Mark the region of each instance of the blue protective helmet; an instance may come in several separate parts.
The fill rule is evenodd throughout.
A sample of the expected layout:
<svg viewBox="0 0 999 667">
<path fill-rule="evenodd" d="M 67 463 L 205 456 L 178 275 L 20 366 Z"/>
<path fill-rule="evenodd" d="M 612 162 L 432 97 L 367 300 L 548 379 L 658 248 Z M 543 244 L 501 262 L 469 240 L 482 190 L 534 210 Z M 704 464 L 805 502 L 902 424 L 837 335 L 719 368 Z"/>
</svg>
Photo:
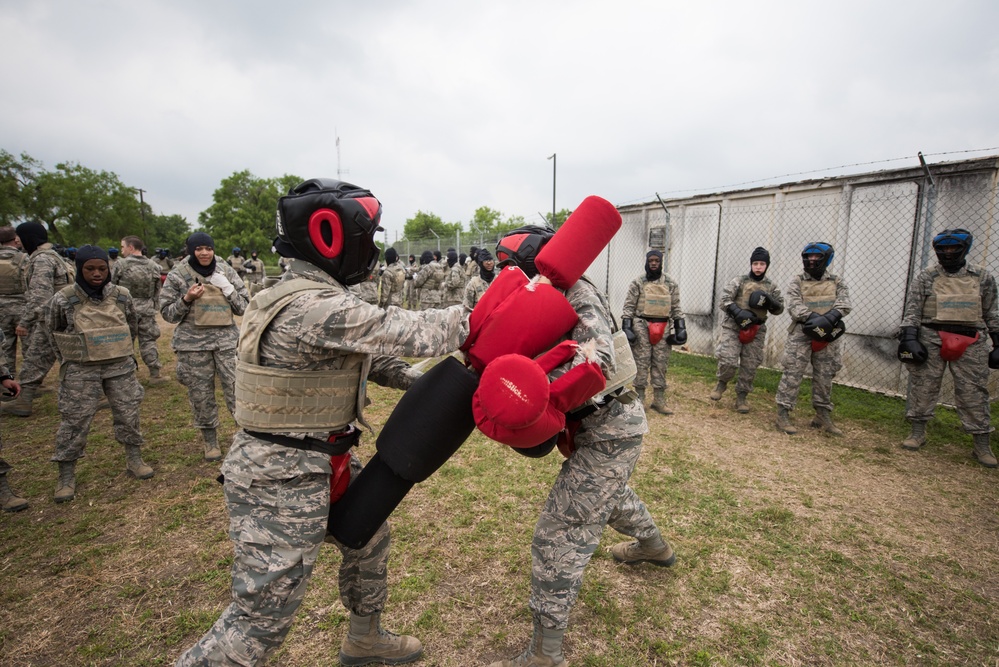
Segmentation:
<svg viewBox="0 0 999 667">
<path fill-rule="evenodd" d="M 830 244 L 823 242 L 811 242 L 806 244 L 802 252 L 803 267 L 805 271 L 817 279 L 821 278 L 826 268 L 830 265 L 834 255 L 834 249 Z M 819 259 L 809 259 L 815 255 L 819 255 Z"/>
<path fill-rule="evenodd" d="M 115 247 L 108 247 L 107 250 L 109 256 L 113 258 L 118 256 L 119 250 L 119 249 Z"/>
<path fill-rule="evenodd" d="M 966 257 L 973 243 L 973 236 L 968 230 L 960 228 L 946 229 L 937 234 L 932 241 L 932 246 L 937 256 L 939 263 L 946 269 L 955 270 L 964 265 Z"/>
</svg>

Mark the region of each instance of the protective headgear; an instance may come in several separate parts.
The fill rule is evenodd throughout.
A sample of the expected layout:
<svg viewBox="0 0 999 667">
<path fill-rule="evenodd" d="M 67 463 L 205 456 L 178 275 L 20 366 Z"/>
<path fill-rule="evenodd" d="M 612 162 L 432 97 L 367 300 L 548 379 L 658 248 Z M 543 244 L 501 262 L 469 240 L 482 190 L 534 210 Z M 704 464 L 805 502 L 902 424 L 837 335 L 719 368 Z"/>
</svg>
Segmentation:
<svg viewBox="0 0 999 667">
<path fill-rule="evenodd" d="M 169 249 L 165 248 L 161 248 L 157 249 L 157 255 L 161 258 L 166 258 L 169 254 Z M 212 245 L 214 247 L 213 242 Z"/>
<path fill-rule="evenodd" d="M 235 255 L 239 255 L 240 251 L 241 253 L 241 248 L 239 247 L 233 247 L 232 252 Z"/>
<path fill-rule="evenodd" d="M 380 252 L 374 241 L 374 234 L 380 230 L 381 204 L 369 191 L 352 184 L 328 178 L 318 178 L 306 181 L 292 188 L 287 196 L 279 198 L 276 225 L 279 253 L 284 243 L 303 259 L 315 265 L 345 286 L 361 283 L 371 274 L 377 264 Z"/>
<path fill-rule="evenodd" d="M 414 254 L 410 254 L 408 258 L 410 264 L 414 264 L 416 260 L 416 258 Z"/>
<path fill-rule="evenodd" d="M 119 253 L 119 249 L 114 247 L 109 247 L 107 250 L 109 257 L 113 258 L 117 257 Z"/>
<path fill-rule="evenodd" d="M 442 257 L 442 254 L 440 250 L 434 250 L 433 252 L 432 250 L 432 255 L 435 261 L 440 261 Z"/>
<path fill-rule="evenodd" d="M 770 264 L 770 254 L 764 247 L 756 247 L 751 254 L 750 260 L 751 268 L 749 273 L 749 277 L 754 280 L 759 281 L 765 276 Z M 762 273 L 758 276 L 752 271 L 752 264 L 756 262 L 764 262 L 767 266 Z"/>
<path fill-rule="evenodd" d="M 85 280 L 83 268 L 87 261 L 97 259 L 109 264 L 109 259 L 105 250 L 99 247 L 90 245 L 84 245 L 79 250 L 72 248 L 75 256 L 74 260 L 76 269 L 75 282 L 92 298 L 101 300 L 104 286 L 110 281 L 110 272 L 104 276 L 106 277 L 100 286 L 94 286 Z"/>
<path fill-rule="evenodd" d="M 458 261 L 458 257 L 457 253 L 453 250 L 448 250 L 446 255 L 447 259 L 447 263 L 449 267 L 453 267 Z"/>
<path fill-rule="evenodd" d="M 16 229 L 16 233 L 20 240 L 25 251 L 29 254 L 33 253 L 39 246 L 48 242 L 48 236 L 46 228 L 40 222 L 34 221 L 29 221 L 18 225 Z"/>
<path fill-rule="evenodd" d="M 801 254 L 803 263 L 803 268 L 809 275 L 816 279 L 820 279 L 824 273 L 826 268 L 830 265 L 834 255 L 834 249 L 830 244 L 823 242 L 811 242 L 806 245 Z M 809 255 L 818 255 L 819 259 L 810 259 Z"/>
<path fill-rule="evenodd" d="M 508 265 L 515 265 L 522 269 L 527 276 L 533 278 L 538 272 L 534 261 L 540 249 L 554 236 L 555 232 L 552 228 L 530 225 L 513 230 L 505 235 L 497 244 L 496 249 L 497 265 L 501 268 Z"/>
<path fill-rule="evenodd" d="M 393 248 L 388 248 L 385 252 L 385 257 L 386 263 L 390 265 L 398 261 L 398 252 Z"/>
<path fill-rule="evenodd" d="M 965 259 L 973 243 L 973 236 L 967 229 L 958 228 L 956 229 L 946 229 L 937 234 L 932 241 L 932 246 L 942 267 L 949 271 L 955 271 L 965 265 Z"/>
<path fill-rule="evenodd" d="M 426 250 L 421 253 L 420 260 L 420 265 L 427 265 L 434 261 L 434 257 L 433 252 L 429 250 Z"/>
<path fill-rule="evenodd" d="M 654 281 L 659 279 L 662 274 L 662 264 L 663 254 L 661 251 L 653 249 L 647 253 L 645 266 L 646 276 L 649 281 Z M 659 268 L 654 271 L 650 269 L 649 260 L 649 259 L 656 256 L 659 260 Z"/>
<path fill-rule="evenodd" d="M 75 260 L 77 252 L 77 247 L 67 247 L 66 250 L 66 256 L 71 259 Z"/>
</svg>

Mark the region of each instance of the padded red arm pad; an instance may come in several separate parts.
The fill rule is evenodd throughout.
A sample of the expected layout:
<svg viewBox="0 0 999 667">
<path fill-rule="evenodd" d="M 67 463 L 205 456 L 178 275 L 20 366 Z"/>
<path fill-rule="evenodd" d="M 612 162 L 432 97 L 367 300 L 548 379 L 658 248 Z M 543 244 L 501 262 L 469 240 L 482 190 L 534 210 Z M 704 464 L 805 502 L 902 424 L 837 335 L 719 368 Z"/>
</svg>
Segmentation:
<svg viewBox="0 0 999 667">
<path fill-rule="evenodd" d="M 514 292 L 528 284 L 530 280 L 519 267 L 509 266 L 500 270 L 486 291 L 478 301 L 469 318 L 469 335 L 459 348 L 463 351 L 468 351 L 476 341 L 485 321 L 490 318 L 497 307 Z"/>
<path fill-rule="evenodd" d="M 561 411 L 566 412 L 580 406 L 606 387 L 606 380 L 598 363 L 588 362 L 574 367 L 553 382 L 549 388 L 551 396 L 550 401 L 552 406 Z"/>
<path fill-rule="evenodd" d="M 548 277 L 557 288 L 566 289 L 577 281 L 621 227 L 622 218 L 612 203 L 597 196 L 589 196 L 578 206 L 556 233 L 538 253 L 534 263 L 540 274 Z"/>
</svg>

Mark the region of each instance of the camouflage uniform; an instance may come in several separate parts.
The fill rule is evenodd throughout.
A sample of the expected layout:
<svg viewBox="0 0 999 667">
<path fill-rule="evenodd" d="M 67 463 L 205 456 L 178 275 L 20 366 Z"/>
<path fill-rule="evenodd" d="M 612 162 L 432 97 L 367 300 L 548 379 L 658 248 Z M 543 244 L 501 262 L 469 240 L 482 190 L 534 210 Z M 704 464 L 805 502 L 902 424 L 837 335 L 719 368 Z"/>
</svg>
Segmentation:
<svg viewBox="0 0 999 667">
<path fill-rule="evenodd" d="M 415 264 L 410 264 L 405 267 L 406 277 L 404 292 L 405 307 L 410 310 L 418 310 L 420 301 L 420 290 L 415 286 L 413 278 L 417 272 L 418 268 Z"/>
<path fill-rule="evenodd" d="M 378 283 L 373 274 L 364 281 L 355 285 L 350 286 L 348 289 L 360 299 L 365 302 L 374 305 L 378 305 L 379 300 L 378 289 Z"/>
<path fill-rule="evenodd" d="M 926 422 L 932 418 L 939 396 L 943 374 L 948 366 L 954 381 L 956 409 L 965 431 L 972 434 L 987 434 L 993 430 L 991 426 L 988 385 L 989 374 L 988 359 L 991 346 L 988 333 L 999 331 L 999 312 L 996 281 L 990 272 L 979 266 L 967 264 L 953 274 L 944 272 L 939 265 L 922 270 L 910 287 L 901 327 L 918 327 L 920 341 L 928 352 L 927 360 L 921 364 L 906 364 L 909 372 L 906 418 L 914 422 Z M 938 320 L 926 312 L 927 301 L 934 298 L 933 284 L 941 275 L 978 278 L 981 308 L 976 321 L 960 323 L 979 332 L 979 340 L 968 347 L 958 360 L 947 362 L 940 357 L 941 344 Z"/>
<path fill-rule="evenodd" d="M 23 315 L 19 325 L 29 331 L 26 341 L 23 341 L 23 362 L 20 378 L 21 387 L 29 387 L 28 394 L 40 385 L 56 360 L 56 355 L 45 326 L 44 317 L 46 305 L 56 291 L 68 284 L 73 280 L 64 260 L 52 250 L 52 243 L 46 243 L 39 246 L 30 256 L 27 276 L 28 286 L 25 296 L 25 306 Z"/>
<path fill-rule="evenodd" d="M 21 250 L 12 246 L 0 246 L 0 263 L 9 264 L 11 280 L 9 284 L 0 283 L 0 330 L 4 337 L 2 349 L 12 371 L 16 364 L 16 354 L 17 342 L 16 329 L 22 318 L 25 305 L 25 293 L 27 285 L 27 269 L 29 257 Z"/>
<path fill-rule="evenodd" d="M 460 266 L 456 263 L 449 267 L 445 266 L 444 281 L 442 285 L 443 294 L 443 298 L 442 306 L 448 306 L 461 304 L 463 299 L 466 280 L 464 272 Z"/>
<path fill-rule="evenodd" d="M 205 636 L 177 660 L 176 667 L 257 665 L 282 644 L 301 602 L 326 533 L 330 494 L 330 456 L 321 453 L 279 445 L 250 436 L 240 429 L 222 466 L 235 557 L 232 567 L 232 602 Z M 466 312 L 460 307 L 419 314 L 399 309 L 380 309 L 361 302 L 325 272 L 302 260 L 292 259 L 282 281 L 302 278 L 329 286 L 325 290 L 304 292 L 283 308 L 262 333 L 259 351 L 262 365 L 298 370 L 324 370 L 340 368 L 359 355 L 372 358 L 370 380 L 404 390 L 412 381 L 408 366 L 393 356 L 433 357 L 454 350 L 467 332 Z M 343 557 L 338 578 L 342 602 L 352 613 L 365 616 L 380 612 L 387 598 L 386 575 L 390 535 L 385 523 L 364 548 L 355 551 L 335 542 Z M 351 480 L 362 470 L 358 459 L 351 457 Z M 325 440 L 328 433 L 308 434 Z"/>
<path fill-rule="evenodd" d="M 160 293 L 160 311 L 165 321 L 177 324 L 172 339 L 172 349 L 176 352 L 177 362 L 176 375 L 179 382 L 187 387 L 196 427 L 200 429 L 217 429 L 219 425 L 218 409 L 215 394 L 215 375 L 219 376 L 229 413 L 235 413 L 235 399 L 234 392 L 236 349 L 239 331 L 235 322 L 226 326 L 195 326 L 194 321 L 194 306 L 184 302 L 183 297 L 196 282 L 191 273 L 202 283 L 207 283 L 208 279 L 196 274 L 185 259 L 169 273 Z M 231 266 L 216 258 L 215 272 L 224 275 L 236 290 L 226 298 L 233 314 L 242 315 L 249 301 L 249 295 L 242 281 Z"/>
<path fill-rule="evenodd" d="M 5 357 L 4 352 L 6 345 L 0 345 L 0 376 L 12 376 Z M 13 468 L 2 458 L 2 453 L 3 447 L 2 438 L 0 438 L 0 476 L 3 476 L 10 472 Z M 0 336 L 4 335 L 2 331 L 0 331 Z"/>
<path fill-rule="evenodd" d="M 724 289 L 721 296 L 720 305 L 722 320 L 716 347 L 716 357 L 718 362 L 717 377 L 720 383 L 728 383 L 739 373 L 736 388 L 737 394 L 749 394 L 752 390 L 756 372 L 764 358 L 765 341 L 767 330 L 766 321 L 769 315 L 778 315 L 784 312 L 784 300 L 778 287 L 769 279 L 764 276 L 758 282 L 747 273 L 733 279 Z M 739 338 L 740 327 L 725 310 L 733 303 L 756 314 L 763 321 L 753 341 L 747 344 L 742 344 Z M 748 303 L 749 294 L 757 290 L 765 292 L 775 305 L 774 310 L 770 311 L 761 308 L 751 309 Z"/>
<path fill-rule="evenodd" d="M 115 439 L 123 445 L 141 446 L 143 440 L 139 427 L 139 407 L 145 392 L 135 376 L 136 364 L 133 355 L 100 362 L 82 362 L 63 359 L 57 347 L 52 344 L 61 361 L 58 403 L 61 419 L 55 438 L 55 450 L 51 462 L 71 462 L 82 458 L 92 420 L 103 397 L 107 397 L 113 415 Z M 70 296 L 74 295 L 82 301 L 91 298 L 77 286 L 72 289 L 62 289 L 53 296 L 46 311 L 46 328 L 49 333 L 59 332 L 72 334 L 77 331 L 74 321 L 76 305 L 70 302 Z M 122 307 L 132 338 L 137 334 L 138 317 L 128 291 L 108 282 L 103 289 L 103 300 L 118 300 Z"/>
<path fill-rule="evenodd" d="M 174 268 L 174 260 L 169 257 L 162 257 L 158 256 L 152 259 L 157 265 L 159 267 L 160 275 L 165 276 Z"/>
<path fill-rule="evenodd" d="M 131 295 L 138 318 L 138 341 L 140 357 L 154 375 L 159 372 L 161 365 L 158 355 L 157 342 L 161 334 L 156 317 L 158 308 L 158 298 L 162 288 L 160 279 L 159 266 L 151 260 L 139 254 L 134 254 L 120 259 L 111 270 L 111 282 L 125 287 Z"/>
<path fill-rule="evenodd" d="M 831 400 L 832 379 L 842 366 L 841 337 L 817 352 L 812 351 L 812 340 L 801 327 L 812 311 L 806 306 L 802 294 L 802 284 L 824 281 L 835 281 L 835 300 L 832 308 L 837 310 L 844 316 L 848 315 L 852 308 L 847 284 L 839 277 L 827 270 L 819 281 L 804 271 L 793 278 L 787 290 L 786 305 L 792 320 L 782 359 L 783 372 L 776 394 L 776 403 L 789 411 L 793 410 L 797 401 L 799 389 L 809 362 L 812 366 L 812 404 L 814 408 L 831 411 L 833 407 Z"/>
<path fill-rule="evenodd" d="M 412 280 L 414 287 L 419 290 L 420 310 L 442 308 L 442 292 L 443 272 L 437 262 L 431 262 L 420 267 Z"/>
<path fill-rule="evenodd" d="M 632 346 L 636 366 L 635 389 L 644 389 L 651 373 L 651 382 L 653 389 L 661 392 L 667 388 L 666 376 L 672 346 L 667 342 L 669 323 L 662 339 L 653 346 L 650 341 L 648 325 L 649 321 L 677 320 L 685 317 L 681 309 L 678 284 L 670 278 L 668 274 L 663 272 L 657 280 L 650 282 L 644 273 L 630 283 L 624 302 L 622 317 L 634 319 L 632 326 L 637 338 Z M 645 312 L 638 312 L 645 287 L 650 284 L 667 286 L 670 296 L 670 312 L 668 318 L 647 319 Z"/>
<path fill-rule="evenodd" d="M 647 508 L 627 483 L 641 454 L 643 435 L 649 430 L 641 401 L 634 400 L 626 404 L 610 399 L 602 408 L 582 420 L 574 438 L 575 451 L 564 461 L 536 525 L 532 545 L 532 576 L 530 608 L 536 620 L 545 628 L 564 630 L 567 626 L 570 612 L 581 586 L 584 571 L 599 542 L 605 525 L 623 534 L 645 541 L 660 538 L 660 532 Z M 580 280 L 565 293 L 580 319 L 568 337 L 580 343 L 595 341 L 598 358 L 606 377 L 612 374 L 614 359 L 609 308 L 600 293 L 585 280 Z M 553 378 L 569 368 L 564 367 L 553 372 Z M 572 364 L 582 360 L 579 354 Z"/>
<path fill-rule="evenodd" d="M 244 268 L 245 272 L 244 281 L 250 293 L 256 293 L 263 283 L 264 273 L 264 267 L 263 263 L 259 258 L 255 258 L 251 255 L 244 263 Z"/>
<path fill-rule="evenodd" d="M 402 307 L 403 303 L 403 290 L 407 286 L 406 271 L 401 262 L 397 261 L 387 266 L 380 279 L 380 295 L 378 305 L 384 309 L 390 305 Z"/>
<path fill-rule="evenodd" d="M 473 309 L 491 283 L 487 283 L 479 274 L 475 274 L 465 287 L 462 304 L 469 309 Z"/>
</svg>

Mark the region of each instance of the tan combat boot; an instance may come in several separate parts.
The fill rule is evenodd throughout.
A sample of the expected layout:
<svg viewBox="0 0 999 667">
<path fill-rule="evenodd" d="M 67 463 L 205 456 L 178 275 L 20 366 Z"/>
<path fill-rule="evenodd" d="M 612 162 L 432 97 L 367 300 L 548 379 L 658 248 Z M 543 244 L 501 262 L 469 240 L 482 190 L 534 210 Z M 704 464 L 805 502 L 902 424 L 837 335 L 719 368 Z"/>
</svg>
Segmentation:
<svg viewBox="0 0 999 667">
<path fill-rule="evenodd" d="M 33 387 L 22 386 L 22 391 L 15 400 L 6 402 L 0 404 L 0 412 L 21 417 L 28 417 L 32 415 L 32 405 L 37 389 Z"/>
<path fill-rule="evenodd" d="M 915 451 L 919 450 L 925 443 L 926 430 L 927 422 L 923 421 L 913 421 L 911 424 L 911 431 L 909 436 L 901 443 L 901 447 L 906 450 Z"/>
<path fill-rule="evenodd" d="M 543 628 L 536 621 L 530 646 L 520 655 L 515 658 L 491 663 L 490 667 L 566 667 L 567 663 L 562 653 L 562 643 L 565 631 Z"/>
<path fill-rule="evenodd" d="M 996 468 L 999 464 L 990 447 L 990 433 L 981 433 L 979 434 L 973 434 L 974 454 L 979 463 L 985 467 L 990 468 Z"/>
<path fill-rule="evenodd" d="M 28 501 L 14 493 L 10 487 L 7 477 L 7 473 L 4 472 L 0 474 L 0 503 L 4 512 L 16 512 L 26 509 L 29 505 Z"/>
<path fill-rule="evenodd" d="M 126 466 L 127 472 L 136 478 L 142 480 L 154 477 L 154 470 L 143 461 L 141 455 L 141 447 L 137 445 L 126 445 Z"/>
<path fill-rule="evenodd" d="M 738 412 L 742 414 L 746 414 L 750 412 L 750 408 L 747 400 L 748 394 L 744 392 L 737 392 L 736 405 L 735 407 Z"/>
<path fill-rule="evenodd" d="M 820 428 L 823 432 L 838 436 L 844 433 L 831 421 L 831 410 L 824 408 L 816 408 L 816 415 L 812 420 L 810 425 L 814 428 Z"/>
<path fill-rule="evenodd" d="M 669 567 L 673 565 L 676 559 L 672 546 L 660 536 L 643 542 L 637 540 L 615 544 L 611 547 L 610 552 L 615 560 L 627 564 L 635 564 L 646 562 L 662 567 Z"/>
<path fill-rule="evenodd" d="M 396 665 L 415 661 L 422 656 L 423 650 L 421 642 L 413 636 L 398 635 L 380 628 L 380 614 L 373 614 L 369 616 L 360 616 L 351 612 L 348 634 L 342 645 L 339 655 L 340 664 L 347 666 L 365 665 L 371 663 Z"/>
<path fill-rule="evenodd" d="M 673 411 L 666 405 L 665 389 L 653 389 L 653 400 L 651 408 L 657 412 L 664 415 L 672 415 Z"/>
<path fill-rule="evenodd" d="M 223 457 L 217 441 L 217 430 L 213 428 L 208 429 L 201 429 L 202 435 L 204 442 L 204 459 L 207 461 L 218 461 Z"/>
<path fill-rule="evenodd" d="M 719 380 L 716 386 L 709 396 L 710 399 L 714 401 L 719 401 L 722 397 L 727 387 L 727 382 Z"/>
<path fill-rule="evenodd" d="M 787 408 L 778 405 L 777 412 L 776 426 L 779 431 L 788 434 L 793 434 L 797 433 L 797 429 L 791 421 L 789 411 Z"/>
<path fill-rule="evenodd" d="M 75 498 L 75 471 L 76 461 L 58 461 L 59 475 L 54 496 L 55 503 L 61 503 L 70 501 Z"/>
<path fill-rule="evenodd" d="M 161 374 L 160 368 L 149 368 L 150 375 L 149 382 L 150 385 L 161 385 L 166 383 L 170 380 L 168 377 Z"/>
</svg>

